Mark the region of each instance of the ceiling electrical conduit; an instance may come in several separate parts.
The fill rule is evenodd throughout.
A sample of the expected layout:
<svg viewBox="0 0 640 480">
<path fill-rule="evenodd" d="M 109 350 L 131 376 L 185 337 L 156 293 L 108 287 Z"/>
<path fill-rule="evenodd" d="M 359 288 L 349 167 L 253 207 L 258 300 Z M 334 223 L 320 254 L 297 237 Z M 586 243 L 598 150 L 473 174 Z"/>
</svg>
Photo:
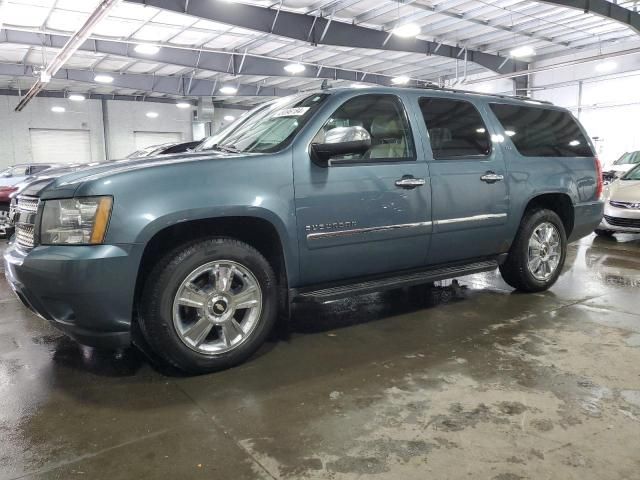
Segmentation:
<svg viewBox="0 0 640 480">
<path fill-rule="evenodd" d="M 94 29 L 104 17 L 106 17 L 111 9 L 121 1 L 119 0 L 102 0 L 79 30 L 72 35 L 67 42 L 45 69 L 40 72 L 40 77 L 18 104 L 15 109 L 16 112 L 21 111 L 28 103 L 33 98 L 41 91 L 46 83 L 55 75 L 90 36 Z"/>
</svg>

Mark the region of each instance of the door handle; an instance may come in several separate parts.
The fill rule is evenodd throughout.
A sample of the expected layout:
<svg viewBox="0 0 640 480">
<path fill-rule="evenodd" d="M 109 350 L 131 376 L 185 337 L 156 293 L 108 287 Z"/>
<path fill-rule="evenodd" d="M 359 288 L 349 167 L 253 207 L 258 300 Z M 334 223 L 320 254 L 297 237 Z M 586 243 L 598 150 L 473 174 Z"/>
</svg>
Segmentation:
<svg viewBox="0 0 640 480">
<path fill-rule="evenodd" d="M 425 185 L 426 183 L 425 179 L 420 178 L 416 178 L 408 176 L 402 178 L 395 181 L 395 185 L 400 188 L 408 189 L 412 189 L 421 186 Z"/>
<path fill-rule="evenodd" d="M 480 177 L 481 181 L 488 183 L 493 183 L 504 180 L 504 176 L 500 174 L 496 174 L 495 172 L 491 171 L 487 171 L 485 174 Z"/>
</svg>

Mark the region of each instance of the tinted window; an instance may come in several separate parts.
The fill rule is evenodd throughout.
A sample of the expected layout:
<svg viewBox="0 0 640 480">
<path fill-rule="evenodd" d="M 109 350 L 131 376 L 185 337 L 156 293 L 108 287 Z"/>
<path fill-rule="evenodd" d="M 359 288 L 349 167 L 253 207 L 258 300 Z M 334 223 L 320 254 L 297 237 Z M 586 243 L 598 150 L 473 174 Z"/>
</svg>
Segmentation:
<svg viewBox="0 0 640 480">
<path fill-rule="evenodd" d="M 441 98 L 422 98 L 419 102 L 422 113 L 429 135 L 434 158 L 441 159 L 475 156 L 486 156 L 491 152 L 490 137 L 479 111 L 470 102 Z"/>
<path fill-rule="evenodd" d="M 365 152 L 332 158 L 336 160 L 375 161 L 415 159 L 415 154 L 412 136 L 403 106 L 398 98 L 393 95 L 362 95 L 349 100 L 336 110 L 315 137 L 312 143 L 324 143 L 326 137 L 331 130 L 341 127 L 360 127 L 365 129 L 371 138 L 371 145 Z"/>
<path fill-rule="evenodd" d="M 593 156 L 592 150 L 574 118 L 568 112 L 545 108 L 502 104 L 492 104 L 491 108 L 504 128 L 506 134 L 510 137 L 519 153 L 524 156 L 555 157 L 577 157 Z"/>
</svg>

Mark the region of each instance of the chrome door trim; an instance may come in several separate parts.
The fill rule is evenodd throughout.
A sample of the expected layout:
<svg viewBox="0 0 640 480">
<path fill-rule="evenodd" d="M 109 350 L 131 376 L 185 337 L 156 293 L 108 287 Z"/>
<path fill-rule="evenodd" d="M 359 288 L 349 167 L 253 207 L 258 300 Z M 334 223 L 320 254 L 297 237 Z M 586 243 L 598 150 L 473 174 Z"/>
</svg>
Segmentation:
<svg viewBox="0 0 640 480">
<path fill-rule="evenodd" d="M 426 222 L 420 222 L 404 224 L 399 224 L 382 226 L 361 228 L 346 230 L 313 233 L 307 234 L 307 240 L 316 240 L 324 238 L 334 238 L 338 237 L 356 235 L 375 232 L 414 228 L 430 226 L 433 224 L 430 220 Z"/>
<path fill-rule="evenodd" d="M 448 219 L 438 220 L 433 223 L 436 225 L 443 225 L 456 223 L 469 222 L 482 221 L 492 219 L 504 218 L 507 217 L 507 213 L 501 213 L 499 214 L 487 214 L 477 215 L 469 217 L 453 218 Z"/>
</svg>

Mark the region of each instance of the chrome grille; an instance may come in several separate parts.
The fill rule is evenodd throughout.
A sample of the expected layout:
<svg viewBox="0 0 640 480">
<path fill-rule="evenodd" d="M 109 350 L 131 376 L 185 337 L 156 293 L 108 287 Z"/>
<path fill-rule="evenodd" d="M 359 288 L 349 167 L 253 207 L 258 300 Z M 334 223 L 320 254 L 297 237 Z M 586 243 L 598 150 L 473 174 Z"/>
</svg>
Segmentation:
<svg viewBox="0 0 640 480">
<path fill-rule="evenodd" d="M 613 217 L 605 215 L 604 217 L 607 222 L 611 225 L 622 227 L 636 228 L 640 229 L 640 219 L 633 219 L 617 217 Z"/>
<path fill-rule="evenodd" d="M 15 210 L 11 216 L 12 221 L 15 222 L 15 227 L 16 243 L 21 247 L 29 249 L 35 247 L 35 220 L 38 209 L 39 199 L 34 197 L 28 197 L 20 196 L 16 198 Z"/>
<path fill-rule="evenodd" d="M 16 236 L 16 240 L 19 245 L 23 247 L 30 248 L 34 248 L 34 225 L 24 224 L 17 224 L 15 232 Z"/>
</svg>

